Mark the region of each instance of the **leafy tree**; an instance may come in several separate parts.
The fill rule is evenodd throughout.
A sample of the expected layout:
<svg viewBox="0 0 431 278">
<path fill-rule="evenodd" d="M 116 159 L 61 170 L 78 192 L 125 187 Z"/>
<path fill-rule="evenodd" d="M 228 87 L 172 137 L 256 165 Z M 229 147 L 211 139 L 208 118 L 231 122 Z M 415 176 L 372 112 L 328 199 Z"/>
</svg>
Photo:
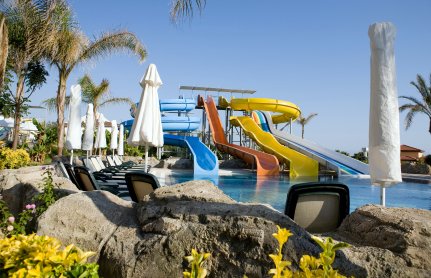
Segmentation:
<svg viewBox="0 0 431 278">
<path fill-rule="evenodd" d="M 70 8 L 68 8 L 66 13 L 61 13 L 61 24 L 59 24 L 53 47 L 51 47 L 48 59 L 57 69 L 59 74 L 58 81 L 58 87 L 56 97 L 56 107 L 58 116 L 57 120 L 58 128 L 58 154 L 62 155 L 64 140 L 64 113 L 66 98 L 66 86 L 67 80 L 70 74 L 76 66 L 82 63 L 109 55 L 116 51 L 128 51 L 138 56 L 142 62 L 148 53 L 135 35 L 126 31 L 121 31 L 103 34 L 99 37 L 91 41 L 81 32 L 73 18 Z"/>
<path fill-rule="evenodd" d="M 6 70 L 7 59 L 8 55 L 8 41 L 9 43 L 8 36 L 8 29 L 6 23 L 6 19 L 4 15 L 0 13 L 0 66 L 0 90 L 3 88 L 3 84 Z M 2 92 L 0 91 L 0 95 L 1 95 Z"/>
<path fill-rule="evenodd" d="M 352 158 L 353 158 L 365 163 L 368 163 L 368 158 L 366 157 L 364 152 L 359 152 L 354 154 L 353 154 Z"/>
<path fill-rule="evenodd" d="M 349 156 L 351 155 L 347 152 L 339 150 L 334 150 L 337 152 L 347 156 Z"/>
<path fill-rule="evenodd" d="M 308 124 L 311 119 L 318 115 L 317 113 L 312 113 L 306 117 L 302 117 L 302 115 L 299 116 L 297 122 L 297 123 L 301 125 L 302 129 L 301 135 L 302 133 L 302 138 L 304 138 L 304 135 L 305 125 Z"/>
<path fill-rule="evenodd" d="M 431 133 L 431 87 L 426 84 L 426 82 L 422 76 L 418 74 L 416 82 L 412 81 L 411 80 L 410 84 L 415 87 L 421 96 L 420 99 L 414 97 L 406 96 L 400 96 L 400 98 L 410 101 L 410 102 L 399 107 L 400 112 L 408 111 L 405 118 L 405 129 L 407 130 L 411 125 L 414 117 L 417 113 L 421 113 L 426 115 L 429 119 L 429 133 Z M 430 76 L 430 85 L 431 83 L 431 74 Z"/>
<path fill-rule="evenodd" d="M 30 75 L 32 70 L 37 71 L 32 66 L 36 67 L 41 74 L 43 66 L 39 63 L 45 54 L 47 49 L 49 49 L 54 36 L 55 17 L 53 17 L 54 11 L 59 9 L 56 1 L 42 0 L 14 0 L 1 7 L 1 12 L 3 12 L 8 28 L 8 36 L 9 40 L 8 49 L 8 62 L 11 66 L 11 70 L 16 76 L 16 90 L 13 103 L 14 107 L 14 126 L 13 149 L 17 148 L 20 123 L 22 114 L 22 105 L 29 100 L 24 95 L 26 91 L 25 87 L 30 81 Z M 40 81 L 43 77 L 35 78 Z"/>
</svg>

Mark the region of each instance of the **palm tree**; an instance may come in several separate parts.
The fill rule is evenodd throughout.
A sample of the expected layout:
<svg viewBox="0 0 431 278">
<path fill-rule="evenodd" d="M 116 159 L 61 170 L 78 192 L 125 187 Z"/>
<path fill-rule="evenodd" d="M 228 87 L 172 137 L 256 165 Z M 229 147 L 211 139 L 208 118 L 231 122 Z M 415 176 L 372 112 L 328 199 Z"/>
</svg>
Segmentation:
<svg viewBox="0 0 431 278">
<path fill-rule="evenodd" d="M 302 117 L 302 115 L 299 116 L 298 119 L 297 123 L 301 125 L 302 127 L 302 138 L 304 138 L 304 135 L 305 125 L 308 124 L 311 119 L 318 115 L 317 113 L 314 113 L 310 114 L 310 115 L 306 117 Z"/>
<path fill-rule="evenodd" d="M 423 77 L 418 73 L 416 82 L 412 81 L 409 83 L 417 89 L 421 96 L 421 100 L 414 97 L 404 96 L 400 96 L 400 98 L 405 99 L 410 101 L 412 103 L 405 104 L 399 107 L 399 109 L 402 113 L 402 111 L 408 110 L 405 119 L 405 127 L 406 131 L 411 125 L 414 117 L 417 113 L 422 113 L 426 115 L 430 119 L 429 127 L 429 131 L 431 134 L 431 87 L 427 85 Z M 431 74 L 430 76 L 430 85 L 431 83 Z"/>
<path fill-rule="evenodd" d="M 58 69 L 58 85 L 56 101 L 58 133 L 58 155 L 62 155 L 64 140 L 64 114 L 66 95 L 66 88 L 67 80 L 70 74 L 76 66 L 82 63 L 111 54 L 115 51 L 125 50 L 137 55 L 142 62 L 147 54 L 146 50 L 135 35 L 126 31 L 121 31 L 103 34 L 98 38 L 89 42 L 85 35 L 79 30 L 76 23 L 73 18 L 69 8 L 69 13 L 62 17 L 62 24 L 59 25 L 55 43 L 51 50 L 49 57 L 50 62 Z"/>
<path fill-rule="evenodd" d="M 57 25 L 55 13 L 61 14 L 62 6 L 55 1 L 43 0 L 16 0 L 11 3 L 8 2 L 9 5 L 0 7 L 5 16 L 9 34 L 8 55 L 8 62 L 17 79 L 15 98 L 14 119 L 15 120 L 14 127 L 13 149 L 17 148 L 21 117 L 22 112 L 21 109 L 24 102 L 25 83 L 29 70 L 29 65 L 33 63 L 37 63 L 44 57 L 46 50 L 50 48 L 54 37 L 54 26 Z"/>
</svg>

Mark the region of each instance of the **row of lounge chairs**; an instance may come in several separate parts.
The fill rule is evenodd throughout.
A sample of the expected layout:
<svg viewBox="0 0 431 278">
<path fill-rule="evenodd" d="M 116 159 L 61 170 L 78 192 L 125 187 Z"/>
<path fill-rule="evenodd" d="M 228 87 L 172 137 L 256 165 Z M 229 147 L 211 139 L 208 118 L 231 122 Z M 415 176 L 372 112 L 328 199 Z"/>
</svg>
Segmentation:
<svg viewBox="0 0 431 278">
<path fill-rule="evenodd" d="M 111 166 L 104 164 L 100 157 L 92 157 L 83 159 L 85 166 L 74 166 L 67 163 L 57 162 L 57 165 L 65 177 L 69 178 L 79 189 L 84 191 L 105 190 L 110 192 L 120 197 L 137 202 L 160 186 L 156 177 L 145 170 L 143 166 L 128 162 L 116 164 Z M 111 162 L 115 161 L 112 158 Z"/>
<path fill-rule="evenodd" d="M 131 162 L 122 162 L 118 156 L 111 157 L 107 156 L 107 165 L 97 156 L 82 159 L 86 167 L 59 163 L 61 168 L 63 167 L 67 177 L 81 190 L 85 191 L 100 190 L 106 190 L 120 197 L 137 202 L 141 200 L 160 186 L 156 177 L 148 172 L 142 165 L 138 165 Z M 285 214 L 295 221 L 300 226 L 313 233 L 321 233 L 335 230 L 349 213 L 350 207 L 350 200 L 349 189 L 345 184 L 333 182 L 329 183 L 314 182 L 312 183 L 306 183 L 296 184 L 291 187 L 287 196 Z"/>
</svg>

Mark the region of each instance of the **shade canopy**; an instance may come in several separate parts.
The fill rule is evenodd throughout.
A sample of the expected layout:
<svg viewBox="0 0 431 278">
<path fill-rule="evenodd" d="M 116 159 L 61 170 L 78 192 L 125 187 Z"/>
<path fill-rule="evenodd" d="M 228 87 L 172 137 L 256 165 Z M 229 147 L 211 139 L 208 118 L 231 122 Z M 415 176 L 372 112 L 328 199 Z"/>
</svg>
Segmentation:
<svg viewBox="0 0 431 278">
<path fill-rule="evenodd" d="M 82 144 L 82 150 L 84 150 L 88 151 L 92 150 L 94 142 L 94 119 L 93 104 L 89 103 L 87 107 L 87 112 L 85 118 L 85 129 Z"/>
<path fill-rule="evenodd" d="M 397 93 L 394 49 L 394 45 L 396 30 L 393 24 L 385 22 L 383 23 L 375 23 L 369 27 L 369 34 L 371 46 L 371 81 L 369 129 L 369 164 L 371 180 L 374 185 L 378 185 L 385 187 L 401 182 L 400 149 L 399 114 L 398 97 Z"/>
<path fill-rule="evenodd" d="M 119 128 L 119 138 L 118 149 L 117 151 L 118 155 L 124 155 L 124 127 L 122 123 Z"/>
<path fill-rule="evenodd" d="M 160 77 L 154 64 L 151 64 L 142 78 L 140 84 L 143 89 L 140 100 L 138 109 L 135 115 L 135 119 L 132 126 L 131 132 L 128 138 L 128 144 L 133 145 L 139 145 L 161 147 L 163 146 L 163 133 L 161 121 L 158 92 L 158 89 L 162 84 Z"/>
<path fill-rule="evenodd" d="M 20 125 L 20 130 L 23 131 L 38 131 L 38 128 L 35 126 L 31 120 L 25 120 L 27 121 L 23 121 Z"/>
<path fill-rule="evenodd" d="M 111 123 L 111 134 L 110 149 L 114 149 L 113 150 L 118 148 L 118 128 L 116 120 L 112 120 Z"/>
<path fill-rule="evenodd" d="M 81 131 L 82 133 L 80 116 L 81 94 L 81 85 L 72 85 L 71 88 L 71 92 L 69 108 L 70 112 L 69 115 L 68 127 L 68 131 L 66 136 L 66 140 L 65 147 L 70 150 L 77 149 L 81 149 Z"/>
<path fill-rule="evenodd" d="M 105 148 L 107 147 L 104 120 L 103 114 L 100 114 L 103 116 L 99 117 L 98 124 L 97 132 L 95 141 L 94 146 L 94 148 Z"/>
</svg>

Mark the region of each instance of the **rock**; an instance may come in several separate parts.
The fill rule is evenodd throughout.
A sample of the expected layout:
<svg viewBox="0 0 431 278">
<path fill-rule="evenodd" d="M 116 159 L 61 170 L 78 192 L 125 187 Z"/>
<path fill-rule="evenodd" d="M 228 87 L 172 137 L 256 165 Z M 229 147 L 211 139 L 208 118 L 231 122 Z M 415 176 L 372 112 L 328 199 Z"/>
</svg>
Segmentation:
<svg viewBox="0 0 431 278">
<path fill-rule="evenodd" d="M 418 162 L 419 163 L 402 163 L 401 166 L 402 173 L 419 174 L 424 174 L 426 175 L 431 174 L 431 167 L 428 165 L 427 164 Z"/>
<path fill-rule="evenodd" d="M 6 202 L 11 212 L 15 215 L 22 211 L 26 204 L 33 203 L 32 199 L 36 194 L 40 193 L 43 186 L 43 179 L 46 166 L 34 166 L 30 167 L 26 167 L 18 169 L 8 169 L 0 171 L 0 194 L 2 195 L 2 199 Z M 62 196 L 78 191 L 76 187 L 69 179 L 55 175 L 53 175 L 53 181 L 56 187 L 56 192 Z"/>
<path fill-rule="evenodd" d="M 428 277 L 431 272 L 431 211 L 426 210 L 403 208 L 389 208 L 376 205 L 366 205 L 356 210 L 345 219 L 337 231 L 331 236 L 356 246 L 342 252 L 353 262 L 357 263 L 366 268 L 369 275 L 375 277 Z"/>
<path fill-rule="evenodd" d="M 305 254 L 317 256 L 320 250 L 307 232 L 298 226 L 289 218 L 268 206 L 249 203 L 238 203 L 227 196 L 209 181 L 194 181 L 167 187 L 162 187 L 144 198 L 139 204 L 125 201 L 107 192 L 98 191 L 73 194 L 61 199 L 49 208 L 39 221 L 38 233 L 57 237 L 65 244 L 73 243 L 86 250 L 96 251 L 101 275 L 107 277 L 180 277 L 187 264 L 184 260 L 184 256 L 189 255 L 192 248 L 211 253 L 211 257 L 206 265 L 211 277 L 241 277 L 245 274 L 249 277 L 267 277 L 267 271 L 274 266 L 267 254 L 276 253 L 277 243 L 271 234 L 277 231 L 276 225 L 289 229 L 293 234 L 283 249 L 284 258 L 292 262 L 292 267 L 297 268 L 300 257 Z M 351 243 L 352 247 L 338 252 L 334 265 L 343 275 L 358 277 L 427 277 L 430 272 L 430 234 L 431 212 L 412 209 L 383 208 L 378 206 L 366 206 L 357 210 L 346 218 L 339 230 L 327 235 Z"/>
<path fill-rule="evenodd" d="M 164 160 L 161 160 L 158 164 L 153 167 L 157 168 L 174 169 L 192 169 L 193 167 L 193 161 L 194 160 L 190 159 L 175 157 L 170 157 Z"/>
<path fill-rule="evenodd" d="M 61 199 L 51 206 L 40 219 L 38 233 L 58 237 L 64 244 L 75 243 L 83 249 L 97 251 L 101 275 L 107 277 L 142 277 L 143 273 L 148 277 L 180 277 L 185 266 L 184 256 L 190 254 L 192 248 L 213 253 L 207 267 L 211 273 L 210 277 L 239 277 L 246 273 L 250 277 L 264 277 L 272 265 L 268 254 L 276 252 L 277 244 L 271 233 L 276 232 L 276 224 L 290 229 L 294 234 L 288 242 L 284 251 L 296 266 L 302 254 L 318 254 L 318 249 L 308 234 L 290 219 L 269 207 L 258 204 L 240 204 L 231 199 L 209 181 L 194 181 L 174 186 L 160 188 L 145 198 L 143 202 L 135 205 L 136 211 L 131 202 L 126 202 L 109 193 L 99 191 L 74 194 Z"/>
</svg>

